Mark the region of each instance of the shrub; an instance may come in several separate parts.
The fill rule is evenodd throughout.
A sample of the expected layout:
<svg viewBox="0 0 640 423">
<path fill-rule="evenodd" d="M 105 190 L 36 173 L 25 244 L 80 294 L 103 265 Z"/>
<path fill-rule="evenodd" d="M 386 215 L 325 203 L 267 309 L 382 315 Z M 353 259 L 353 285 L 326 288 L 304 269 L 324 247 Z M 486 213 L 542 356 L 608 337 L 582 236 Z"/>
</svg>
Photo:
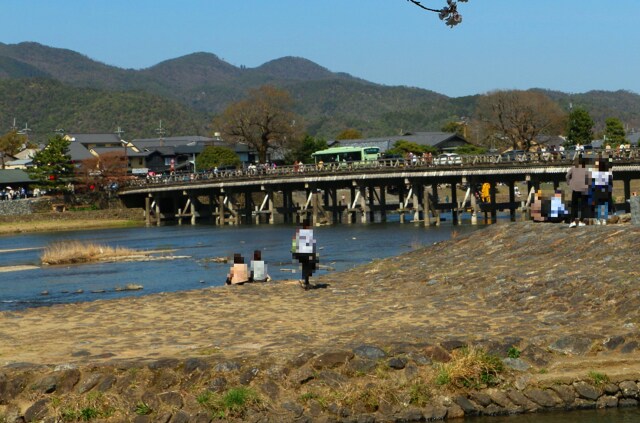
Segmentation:
<svg viewBox="0 0 640 423">
<path fill-rule="evenodd" d="M 136 253 L 133 250 L 121 247 L 116 248 L 92 243 L 84 243 L 77 241 L 66 241 L 54 243 L 45 248 L 41 258 L 43 264 L 55 265 L 66 264 L 85 263 L 105 259 L 127 256 Z"/>
<path fill-rule="evenodd" d="M 591 380 L 593 384 L 597 386 L 605 384 L 609 382 L 609 377 L 605 374 L 599 372 L 593 371 L 589 371 L 588 376 Z"/>
<path fill-rule="evenodd" d="M 507 355 L 508 357 L 514 359 L 519 358 L 521 354 L 521 352 L 517 347 L 513 346 L 508 350 Z"/>
</svg>

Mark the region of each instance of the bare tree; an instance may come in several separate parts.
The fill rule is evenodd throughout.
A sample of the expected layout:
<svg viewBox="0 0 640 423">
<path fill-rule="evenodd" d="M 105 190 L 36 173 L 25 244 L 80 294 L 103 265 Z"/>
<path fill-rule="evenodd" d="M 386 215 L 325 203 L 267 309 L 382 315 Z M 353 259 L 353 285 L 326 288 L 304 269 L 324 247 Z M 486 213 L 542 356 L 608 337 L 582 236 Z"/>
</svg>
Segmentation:
<svg viewBox="0 0 640 423">
<path fill-rule="evenodd" d="M 218 128 L 224 134 L 225 140 L 237 143 L 246 143 L 257 151 L 259 160 L 262 164 L 266 162 L 268 150 L 278 147 L 294 144 L 302 139 L 302 119 L 291 111 L 292 103 L 288 92 L 271 86 L 267 85 L 250 91 L 247 99 L 229 105 L 222 114 L 214 119 L 214 127 Z"/>
<path fill-rule="evenodd" d="M 457 4 L 459 2 L 466 2 L 469 0 L 447 0 L 447 6 L 440 9 L 436 9 L 424 6 L 421 1 L 415 0 L 406 0 L 424 10 L 432 12 L 438 13 L 440 19 L 446 22 L 448 26 L 452 27 L 462 22 L 462 16 L 458 13 Z"/>
<path fill-rule="evenodd" d="M 474 119 L 484 127 L 486 135 L 495 139 L 515 149 L 529 151 L 536 142 L 536 138 L 540 135 L 555 135 L 561 133 L 566 115 L 559 106 L 548 97 L 540 92 L 514 90 L 516 91 L 496 91 L 483 96 L 479 99 Z"/>
</svg>

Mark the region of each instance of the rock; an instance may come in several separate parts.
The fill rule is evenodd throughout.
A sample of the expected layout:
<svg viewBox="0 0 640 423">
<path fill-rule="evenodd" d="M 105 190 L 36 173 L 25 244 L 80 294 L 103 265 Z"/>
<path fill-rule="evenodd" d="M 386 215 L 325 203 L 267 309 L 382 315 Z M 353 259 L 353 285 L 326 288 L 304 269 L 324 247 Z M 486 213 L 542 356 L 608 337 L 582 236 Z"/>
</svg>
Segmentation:
<svg viewBox="0 0 640 423">
<path fill-rule="evenodd" d="M 523 358 L 537 366 L 542 367 L 547 366 L 551 359 L 551 354 L 546 350 L 536 345 L 531 344 L 526 347 L 522 350 L 519 358 L 523 360 Z"/>
<path fill-rule="evenodd" d="M 241 374 L 239 378 L 239 382 L 243 385 L 247 385 L 258 375 L 259 371 L 259 369 L 255 367 L 254 367 L 250 369 L 249 369 Z"/>
<path fill-rule="evenodd" d="M 618 386 L 614 383 L 606 383 L 603 388 L 604 393 L 608 395 L 616 395 L 620 390 Z"/>
<path fill-rule="evenodd" d="M 197 414 L 191 419 L 189 423 L 210 423 L 211 421 L 209 414 L 201 412 Z"/>
<path fill-rule="evenodd" d="M 286 410 L 292 413 L 295 417 L 301 417 L 304 411 L 303 407 L 296 403 L 292 402 L 284 402 L 286 403 L 282 403 L 281 407 L 285 410 Z"/>
<path fill-rule="evenodd" d="M 618 384 L 623 397 L 626 398 L 631 398 L 638 399 L 639 395 L 639 389 L 637 384 L 633 381 L 624 381 Z"/>
<path fill-rule="evenodd" d="M 467 346 L 467 343 L 463 341 L 454 339 L 452 340 L 446 340 L 440 343 L 440 346 L 444 349 L 449 352 L 452 352 L 453 350 L 462 348 Z"/>
<path fill-rule="evenodd" d="M 530 365 L 518 358 L 506 358 L 502 360 L 505 366 L 518 371 L 527 371 L 530 367 Z"/>
<path fill-rule="evenodd" d="M 96 386 L 103 376 L 101 373 L 95 373 L 89 375 L 85 380 L 80 383 L 77 389 L 78 394 L 84 394 L 92 389 Z"/>
<path fill-rule="evenodd" d="M 464 396 L 460 395 L 453 398 L 453 400 L 457 405 L 461 407 L 464 412 L 465 416 L 474 416 L 479 414 L 481 408 L 476 404 Z"/>
<path fill-rule="evenodd" d="M 529 412 L 533 412 L 537 411 L 540 407 L 535 403 L 527 398 L 524 394 L 517 390 L 512 389 L 507 392 L 508 398 L 516 405 L 520 407 Z"/>
<path fill-rule="evenodd" d="M 360 374 L 363 375 L 368 373 L 374 370 L 377 366 L 377 362 L 371 359 L 362 358 L 356 356 L 354 359 L 350 360 L 346 367 L 346 370 L 351 373 L 356 375 Z"/>
<path fill-rule="evenodd" d="M 490 397 L 493 402 L 497 404 L 503 408 L 513 408 L 514 406 L 513 402 L 509 398 L 506 392 L 493 388 L 485 391 L 486 395 Z"/>
<path fill-rule="evenodd" d="M 328 368 L 333 368 L 342 365 L 346 364 L 354 355 L 351 351 L 334 351 L 332 352 L 324 353 L 314 359 L 313 367 L 317 369 Z"/>
<path fill-rule="evenodd" d="M 300 367 L 304 365 L 316 355 L 311 352 L 307 351 L 297 355 L 289 363 L 291 367 Z"/>
<path fill-rule="evenodd" d="M 578 409 L 592 409 L 596 408 L 596 401 L 584 399 L 582 398 L 576 398 L 575 402 L 574 400 L 573 408 Z"/>
<path fill-rule="evenodd" d="M 151 423 L 151 419 L 150 416 L 146 415 L 138 415 L 133 419 L 133 423 Z"/>
<path fill-rule="evenodd" d="M 280 389 L 276 383 L 270 380 L 268 380 L 259 386 L 262 392 L 266 395 L 272 400 L 274 400 L 278 398 L 280 393 Z"/>
<path fill-rule="evenodd" d="M 493 403 L 491 397 L 487 394 L 482 392 L 474 391 L 469 394 L 472 400 L 477 403 L 483 407 L 486 407 Z"/>
<path fill-rule="evenodd" d="M 549 348 L 554 351 L 565 354 L 582 355 L 589 351 L 593 343 L 591 339 L 574 335 L 568 335 L 570 336 L 563 337 L 557 340 L 550 345 Z"/>
<path fill-rule="evenodd" d="M 453 404 L 448 407 L 447 408 L 447 414 L 446 412 L 447 419 L 456 419 L 463 418 L 464 416 L 464 412 L 462 408 L 458 405 L 457 404 Z"/>
<path fill-rule="evenodd" d="M 100 392 L 105 392 L 109 390 L 115 383 L 117 379 L 114 375 L 109 374 L 104 377 L 102 381 L 98 384 L 97 389 Z"/>
<path fill-rule="evenodd" d="M 447 415 L 447 407 L 441 406 L 434 406 L 428 405 L 422 409 L 422 413 L 426 421 L 443 420 Z"/>
<path fill-rule="evenodd" d="M 348 382 L 347 378 L 336 372 L 328 370 L 323 370 L 318 373 L 317 379 L 323 382 L 328 386 L 332 388 L 336 389 L 342 386 Z"/>
<path fill-rule="evenodd" d="M 62 393 L 71 392 L 76 385 L 80 380 L 81 375 L 80 371 L 76 368 L 63 369 L 58 377 L 57 392 Z"/>
<path fill-rule="evenodd" d="M 589 400 L 597 400 L 601 394 L 600 390 L 587 383 L 583 381 L 578 381 L 573 383 L 573 387 L 574 387 L 579 397 Z"/>
<path fill-rule="evenodd" d="M 39 380 L 33 385 L 33 389 L 47 394 L 55 392 L 57 388 L 58 379 L 59 375 L 55 374 L 46 376 Z"/>
<path fill-rule="evenodd" d="M 168 368 L 170 369 L 174 369 L 178 367 L 180 363 L 178 359 L 168 358 L 164 358 L 166 359 L 161 359 L 148 364 L 148 368 L 152 370 L 164 369 Z"/>
<path fill-rule="evenodd" d="M 14 398 L 22 392 L 26 386 L 28 382 L 27 376 L 23 374 L 19 375 L 13 375 L 9 377 L 3 373 L 0 373 L 0 405 L 7 404 Z"/>
<path fill-rule="evenodd" d="M 33 404 L 25 411 L 24 416 L 25 421 L 28 422 L 40 421 L 47 415 L 48 411 L 48 407 L 49 399 L 42 399 L 37 401 Z"/>
<path fill-rule="evenodd" d="M 525 389 L 529 384 L 532 378 L 533 377 L 529 374 L 522 374 L 517 376 L 514 382 L 514 384 L 515 388 L 521 391 Z"/>
<path fill-rule="evenodd" d="M 482 415 L 492 416 L 496 416 L 500 415 L 511 414 L 506 409 L 502 408 L 496 404 L 491 404 L 484 408 Z"/>
<path fill-rule="evenodd" d="M 566 407 L 572 405 L 576 399 L 577 395 L 575 390 L 572 386 L 561 384 L 557 384 L 559 385 L 554 385 L 549 388 L 554 391 Z"/>
<path fill-rule="evenodd" d="M 161 414 L 155 419 L 153 423 L 169 423 L 173 414 L 167 412 L 162 414 Z"/>
<path fill-rule="evenodd" d="M 415 365 L 410 363 L 405 367 L 404 372 L 404 377 L 406 381 L 412 381 L 418 377 L 419 373 L 418 367 Z"/>
<path fill-rule="evenodd" d="M 626 354 L 634 352 L 638 347 L 638 342 L 634 341 L 627 343 L 622 347 L 620 351 Z"/>
<path fill-rule="evenodd" d="M 414 352 L 409 352 L 408 351 L 407 356 L 410 360 L 413 360 L 416 364 L 421 366 L 430 365 L 432 364 L 432 360 L 422 354 L 421 354 Z"/>
<path fill-rule="evenodd" d="M 386 357 L 387 355 L 383 350 L 377 347 L 369 345 L 361 345 L 353 350 L 354 354 L 357 356 L 373 360 L 381 359 Z"/>
<path fill-rule="evenodd" d="M 188 374 L 193 373 L 197 371 L 203 372 L 209 369 L 210 365 L 202 359 L 196 358 L 190 358 L 186 360 L 185 359 L 183 371 Z"/>
<path fill-rule="evenodd" d="M 241 368 L 241 366 L 239 363 L 232 361 L 225 361 L 215 365 L 214 370 L 217 372 L 227 373 L 232 372 Z"/>
<path fill-rule="evenodd" d="M 546 390 L 534 388 L 532 389 L 528 389 L 524 391 L 525 396 L 537 404 L 543 407 L 548 408 L 554 408 L 560 405 L 563 401 L 551 390 Z"/>
<path fill-rule="evenodd" d="M 403 357 L 394 357 L 388 360 L 387 364 L 388 366 L 393 369 L 398 370 L 404 369 L 407 363 L 407 359 Z"/>
<path fill-rule="evenodd" d="M 173 370 L 167 369 L 162 369 L 156 373 L 151 384 L 161 390 L 166 390 L 172 387 L 177 385 L 179 382 L 179 377 L 175 374 Z"/>
<path fill-rule="evenodd" d="M 604 395 L 603 394 L 596 402 L 596 408 L 616 408 L 618 405 L 618 398 L 614 396 Z"/>
<path fill-rule="evenodd" d="M 638 406 L 638 400 L 629 398 L 621 398 L 623 399 L 619 399 L 618 406 L 618 407 L 623 408 L 632 407 L 634 408 Z"/>
<path fill-rule="evenodd" d="M 448 362 L 452 359 L 449 353 L 439 346 L 427 346 L 423 351 L 426 357 L 427 357 L 433 361 L 438 362 Z"/>
<path fill-rule="evenodd" d="M 615 337 L 608 338 L 603 342 L 603 346 L 608 350 L 614 350 L 624 343 L 626 339 L 622 336 L 613 336 Z"/>
<path fill-rule="evenodd" d="M 184 403 L 183 399 L 180 393 L 175 391 L 171 391 L 169 392 L 165 392 L 158 395 L 158 399 L 163 403 L 167 405 L 173 409 L 180 409 L 183 407 Z"/>
<path fill-rule="evenodd" d="M 316 374 L 311 368 L 307 367 L 303 367 L 294 371 L 290 376 L 290 380 L 297 385 L 301 385 L 306 383 L 315 378 Z"/>
<path fill-rule="evenodd" d="M 190 415 L 186 412 L 182 410 L 179 410 L 172 418 L 170 422 L 173 423 L 188 423 L 190 418 Z"/>
<path fill-rule="evenodd" d="M 209 384 L 207 388 L 209 391 L 216 392 L 221 392 L 226 388 L 227 384 L 227 380 L 223 377 L 215 377 Z"/>
<path fill-rule="evenodd" d="M 394 421 L 398 423 L 413 422 L 417 422 L 424 421 L 424 417 L 421 410 L 415 407 L 410 407 L 402 411 L 396 415 Z"/>
</svg>

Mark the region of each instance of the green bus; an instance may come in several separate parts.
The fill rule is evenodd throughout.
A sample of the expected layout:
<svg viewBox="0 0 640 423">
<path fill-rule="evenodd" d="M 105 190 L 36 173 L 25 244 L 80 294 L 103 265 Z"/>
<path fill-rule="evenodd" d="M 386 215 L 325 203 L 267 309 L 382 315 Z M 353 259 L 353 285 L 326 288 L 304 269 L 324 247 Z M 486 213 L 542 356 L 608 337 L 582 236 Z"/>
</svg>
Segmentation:
<svg viewBox="0 0 640 423">
<path fill-rule="evenodd" d="M 380 149 L 379 147 L 351 147 L 335 147 L 319 151 L 312 154 L 316 164 L 320 164 L 321 161 L 323 164 L 342 163 L 367 162 L 378 161 Z"/>
</svg>

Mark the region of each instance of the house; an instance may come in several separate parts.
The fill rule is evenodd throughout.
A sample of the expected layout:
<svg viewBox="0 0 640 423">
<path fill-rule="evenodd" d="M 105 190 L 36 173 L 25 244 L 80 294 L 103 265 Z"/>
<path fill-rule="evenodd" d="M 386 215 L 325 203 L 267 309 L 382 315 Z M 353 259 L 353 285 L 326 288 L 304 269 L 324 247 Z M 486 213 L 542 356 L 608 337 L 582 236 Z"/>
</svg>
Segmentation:
<svg viewBox="0 0 640 423">
<path fill-rule="evenodd" d="M 466 139 L 457 133 L 437 132 L 407 132 L 402 135 L 385 137 L 348 140 L 336 140 L 329 142 L 329 146 L 362 146 L 379 147 L 381 153 L 392 148 L 397 141 L 402 140 L 415 143 L 419 145 L 430 146 L 435 148 L 442 152 L 452 152 L 458 147 L 471 144 Z"/>
<path fill-rule="evenodd" d="M 18 169 L 0 169 L 0 191 L 11 188 L 15 190 L 16 189 L 24 187 L 26 191 L 28 189 L 28 185 L 34 182 L 24 170 Z"/>
</svg>

